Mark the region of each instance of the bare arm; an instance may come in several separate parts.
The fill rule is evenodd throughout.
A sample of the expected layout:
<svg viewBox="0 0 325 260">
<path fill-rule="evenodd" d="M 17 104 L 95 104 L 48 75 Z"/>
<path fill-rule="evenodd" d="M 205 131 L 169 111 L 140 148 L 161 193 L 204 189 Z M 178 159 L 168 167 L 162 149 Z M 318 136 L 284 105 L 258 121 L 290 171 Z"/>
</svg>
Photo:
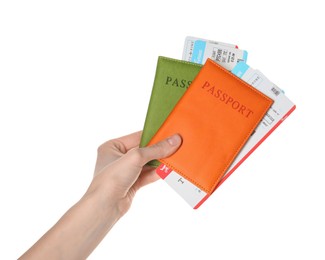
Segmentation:
<svg viewBox="0 0 325 260">
<path fill-rule="evenodd" d="M 158 179 L 152 168 L 144 166 L 150 160 L 167 157 L 176 151 L 182 142 L 180 136 L 175 135 L 154 145 L 144 148 L 138 148 L 141 136 L 141 132 L 137 132 L 123 137 L 108 141 L 99 147 L 95 169 L 94 177 L 88 189 L 83 197 L 63 215 L 61 219 L 28 250 L 18 259 L 86 259 L 120 218 L 126 213 L 131 205 L 132 200 L 137 190 L 143 186 L 153 182 Z"/>
</svg>

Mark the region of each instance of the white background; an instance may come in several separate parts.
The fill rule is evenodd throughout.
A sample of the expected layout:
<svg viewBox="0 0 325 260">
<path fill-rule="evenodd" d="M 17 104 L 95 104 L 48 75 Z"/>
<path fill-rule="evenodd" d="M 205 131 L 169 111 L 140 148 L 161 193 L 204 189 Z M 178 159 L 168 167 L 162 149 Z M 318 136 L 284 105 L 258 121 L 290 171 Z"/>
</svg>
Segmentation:
<svg viewBox="0 0 325 260">
<path fill-rule="evenodd" d="M 161 180 L 139 191 L 130 210 L 115 226 L 88 259 L 250 259 L 325 259 L 324 166 L 324 30 L 322 26 L 325 22 L 321 1 L 178 1 L 174 0 L 154 1 L 31 1 L 0 1 L 0 188 L 0 259 L 16 259 L 42 235 L 82 196 L 91 180 L 96 157 L 96 149 L 104 141 L 142 129 L 150 96 L 158 55 L 181 59 L 184 40 L 187 35 L 237 44 L 240 48 L 248 51 L 248 65 L 261 71 L 278 85 L 298 107 L 293 113 L 240 167 L 200 209 L 193 210 Z"/>
</svg>

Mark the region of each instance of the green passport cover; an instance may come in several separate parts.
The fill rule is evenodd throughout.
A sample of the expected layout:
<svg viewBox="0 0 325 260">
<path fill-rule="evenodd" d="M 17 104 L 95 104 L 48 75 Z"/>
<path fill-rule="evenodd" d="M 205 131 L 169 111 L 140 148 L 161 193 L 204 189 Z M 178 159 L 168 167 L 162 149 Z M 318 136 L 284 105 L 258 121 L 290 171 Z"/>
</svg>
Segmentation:
<svg viewBox="0 0 325 260">
<path fill-rule="evenodd" d="M 141 139 L 140 143 L 140 147 L 146 146 L 165 120 L 181 97 L 182 97 L 186 90 L 198 73 L 202 67 L 202 65 L 190 62 L 159 56 L 157 63 L 155 76 L 152 90 L 146 116 Z M 149 165 L 156 167 L 160 164 L 157 160 L 149 162 Z"/>
</svg>

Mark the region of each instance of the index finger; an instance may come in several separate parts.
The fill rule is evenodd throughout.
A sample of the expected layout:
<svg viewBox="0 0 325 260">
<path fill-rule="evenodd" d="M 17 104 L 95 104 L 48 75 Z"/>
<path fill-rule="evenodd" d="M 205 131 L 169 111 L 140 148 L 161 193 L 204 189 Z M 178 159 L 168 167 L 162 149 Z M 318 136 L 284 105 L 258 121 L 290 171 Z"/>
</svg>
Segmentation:
<svg viewBox="0 0 325 260">
<path fill-rule="evenodd" d="M 142 132 L 143 131 L 138 131 L 133 133 L 117 138 L 116 138 L 111 141 L 117 141 L 123 144 L 123 145 L 126 150 L 127 151 L 131 149 L 139 146 L 141 138 Z"/>
</svg>

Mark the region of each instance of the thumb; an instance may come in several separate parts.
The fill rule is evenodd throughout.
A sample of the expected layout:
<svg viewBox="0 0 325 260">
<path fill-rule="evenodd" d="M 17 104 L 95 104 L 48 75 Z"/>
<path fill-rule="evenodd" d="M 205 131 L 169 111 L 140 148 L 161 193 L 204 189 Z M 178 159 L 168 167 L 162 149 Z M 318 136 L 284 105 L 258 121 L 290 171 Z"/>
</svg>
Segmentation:
<svg viewBox="0 0 325 260">
<path fill-rule="evenodd" d="M 146 161 L 145 163 L 152 160 L 165 158 L 173 154 L 180 146 L 182 142 L 182 138 L 179 134 L 175 134 L 157 143 L 152 145 L 145 148 L 143 148 L 143 155 Z"/>
<path fill-rule="evenodd" d="M 155 159 L 160 159 L 165 158 L 173 154 L 180 146 L 182 142 L 181 136 L 179 134 L 175 134 L 155 144 L 146 147 L 134 149 L 132 150 L 127 153 L 129 161 L 134 165 L 141 167 L 143 166 L 148 162 Z"/>
</svg>

